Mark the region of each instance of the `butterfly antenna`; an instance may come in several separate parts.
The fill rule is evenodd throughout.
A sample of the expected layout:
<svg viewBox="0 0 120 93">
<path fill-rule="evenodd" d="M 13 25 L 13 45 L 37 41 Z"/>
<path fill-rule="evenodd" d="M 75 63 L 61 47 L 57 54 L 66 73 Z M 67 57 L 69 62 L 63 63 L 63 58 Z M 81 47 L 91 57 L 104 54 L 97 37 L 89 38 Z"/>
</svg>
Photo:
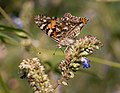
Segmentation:
<svg viewBox="0 0 120 93">
<path fill-rule="evenodd" d="M 63 52 L 62 48 L 60 48 L 63 54 L 64 54 L 64 50 Z"/>
<path fill-rule="evenodd" d="M 55 52 L 54 50 L 53 55 L 55 55 L 55 54 L 58 49 L 58 47 L 56 47 Z M 59 48 L 62 52 L 64 55 L 64 50 L 63 52 L 62 48 Z"/>
<path fill-rule="evenodd" d="M 56 46 L 55 52 L 54 50 L 53 54 L 54 56 L 58 48 Z"/>
</svg>

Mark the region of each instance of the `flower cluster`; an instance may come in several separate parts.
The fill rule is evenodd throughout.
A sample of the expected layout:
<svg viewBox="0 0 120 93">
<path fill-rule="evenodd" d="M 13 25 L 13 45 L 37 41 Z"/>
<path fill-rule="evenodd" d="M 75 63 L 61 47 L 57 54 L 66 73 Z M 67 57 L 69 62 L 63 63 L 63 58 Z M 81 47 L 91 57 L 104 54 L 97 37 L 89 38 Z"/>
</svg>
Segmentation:
<svg viewBox="0 0 120 93">
<path fill-rule="evenodd" d="M 62 75 L 66 80 L 74 77 L 74 72 L 79 70 L 81 65 L 84 67 L 82 68 L 89 68 L 90 66 L 89 62 L 91 61 L 87 58 L 85 57 L 91 54 L 96 50 L 103 46 L 103 44 L 94 36 L 89 35 L 87 36 L 86 36 L 82 38 L 79 38 L 81 39 L 75 41 L 75 43 L 69 47 L 68 48 L 65 53 L 65 59 L 60 63 L 59 68 L 62 72 Z"/>
<path fill-rule="evenodd" d="M 91 54 L 96 50 L 97 50 L 104 45 L 94 36 L 89 35 L 87 36 L 86 36 L 77 40 L 76 39 L 72 45 L 67 48 L 66 47 L 65 55 L 65 59 L 60 62 L 59 67 L 60 71 L 61 69 L 62 77 L 58 82 L 56 87 L 61 84 L 66 85 L 68 85 L 66 81 L 67 80 L 74 77 L 74 72 L 78 71 L 79 70 L 81 66 L 85 69 L 90 68 L 90 60 L 86 57 Z M 37 58 L 33 58 L 31 59 L 27 59 L 22 61 L 19 66 L 20 72 L 20 73 L 24 74 L 20 77 L 23 78 L 27 78 L 28 81 L 30 85 L 33 89 L 34 93 L 41 93 L 43 92 L 48 93 L 53 92 L 54 89 L 50 82 L 50 81 L 44 71 L 45 71 L 44 65 L 40 64 L 40 60 Z"/>
<path fill-rule="evenodd" d="M 40 64 L 40 60 L 37 58 L 33 58 L 31 59 L 27 59 L 22 61 L 19 66 L 20 72 L 22 74 L 21 78 L 26 78 L 28 81 L 34 92 L 35 93 L 49 93 L 53 91 L 53 86 L 51 84 L 49 79 L 48 78 L 47 74 L 45 74 L 45 67 L 44 69 L 43 65 Z"/>
</svg>

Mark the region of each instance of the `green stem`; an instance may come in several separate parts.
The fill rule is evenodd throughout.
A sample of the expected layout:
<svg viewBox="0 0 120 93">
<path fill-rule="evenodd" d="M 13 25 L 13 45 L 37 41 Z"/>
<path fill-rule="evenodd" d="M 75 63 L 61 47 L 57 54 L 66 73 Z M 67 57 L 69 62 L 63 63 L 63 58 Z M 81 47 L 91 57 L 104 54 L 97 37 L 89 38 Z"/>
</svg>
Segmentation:
<svg viewBox="0 0 120 93">
<path fill-rule="evenodd" d="M 95 57 L 90 57 L 89 55 L 90 60 L 92 60 L 94 62 L 106 65 L 117 68 L 120 68 L 120 63 L 111 61 L 108 60 Z M 54 50 L 50 50 L 46 49 L 47 50 L 34 48 L 33 49 L 37 51 L 35 52 L 41 51 L 44 55 L 44 51 L 46 54 L 46 52 L 50 54 L 52 54 Z M 63 53 L 62 52 L 58 50 L 56 53 L 57 56 L 63 56 Z"/>
<path fill-rule="evenodd" d="M 15 26 L 15 25 L 12 20 L 7 13 L 3 10 L 1 6 L 0 7 L 0 12 L 9 23 L 13 26 Z"/>
<path fill-rule="evenodd" d="M 10 93 L 8 89 L 3 80 L 1 74 L 0 75 L 0 84 L 3 89 L 5 93 Z"/>
<path fill-rule="evenodd" d="M 110 61 L 103 59 L 102 59 L 95 57 L 89 57 L 91 60 L 97 63 L 103 64 L 114 67 L 119 68 L 120 68 L 120 64 L 117 62 Z"/>
<path fill-rule="evenodd" d="M 57 82 L 55 86 L 54 84 L 54 88 L 53 86 L 54 90 L 60 85 L 62 84 L 60 83 L 66 79 L 62 76 Z"/>
</svg>

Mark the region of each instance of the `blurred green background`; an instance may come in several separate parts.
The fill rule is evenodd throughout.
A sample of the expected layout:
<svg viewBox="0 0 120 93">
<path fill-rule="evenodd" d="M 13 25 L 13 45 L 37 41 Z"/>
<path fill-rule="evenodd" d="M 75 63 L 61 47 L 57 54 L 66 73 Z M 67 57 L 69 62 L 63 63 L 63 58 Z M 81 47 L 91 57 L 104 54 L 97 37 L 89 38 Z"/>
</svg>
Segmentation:
<svg viewBox="0 0 120 93">
<path fill-rule="evenodd" d="M 53 54 L 56 48 L 56 43 L 36 26 L 33 19 L 34 15 L 43 14 L 48 16 L 52 16 L 63 17 L 64 13 L 69 12 L 73 15 L 83 17 L 88 17 L 89 21 L 82 31 L 80 37 L 82 37 L 89 34 L 97 37 L 105 45 L 101 49 L 89 57 L 91 61 L 91 68 L 86 70 L 81 69 L 80 71 L 76 73 L 74 79 L 69 80 L 69 87 L 64 86 L 57 89 L 56 93 L 120 93 L 120 1 L 114 0 L 0 0 L 0 93 L 32 93 L 32 90 L 28 84 L 29 83 L 25 80 L 20 79 L 19 71 L 18 67 L 21 61 L 26 58 L 36 57 L 36 56 L 40 58 L 42 62 L 45 62 L 49 72 L 51 69 L 53 73 L 53 78 L 58 78 L 60 75 L 58 71 L 58 64 L 64 57 L 64 55 L 59 48 L 54 56 Z"/>
</svg>

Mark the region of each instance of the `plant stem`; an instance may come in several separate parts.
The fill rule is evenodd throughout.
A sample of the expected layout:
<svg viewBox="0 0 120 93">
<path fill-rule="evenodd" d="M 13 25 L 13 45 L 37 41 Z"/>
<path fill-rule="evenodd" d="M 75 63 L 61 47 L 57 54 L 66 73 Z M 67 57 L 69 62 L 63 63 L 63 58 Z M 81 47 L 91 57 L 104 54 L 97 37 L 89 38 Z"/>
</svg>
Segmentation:
<svg viewBox="0 0 120 93">
<path fill-rule="evenodd" d="M 117 62 L 110 61 L 103 59 L 102 59 L 95 57 L 89 57 L 90 59 L 97 63 L 105 64 L 106 65 L 118 68 L 120 68 L 120 64 Z"/>
<path fill-rule="evenodd" d="M 60 85 L 62 84 L 60 83 L 66 79 L 62 76 L 57 82 L 58 83 L 54 86 L 54 90 Z"/>
<path fill-rule="evenodd" d="M 13 26 L 15 26 L 15 25 L 12 20 L 7 13 L 3 10 L 1 6 L 0 7 L 0 12 L 9 23 Z"/>
<path fill-rule="evenodd" d="M 10 93 L 8 89 L 3 80 L 1 74 L 0 75 L 0 82 L 1 86 L 5 92 L 6 93 Z"/>
</svg>

